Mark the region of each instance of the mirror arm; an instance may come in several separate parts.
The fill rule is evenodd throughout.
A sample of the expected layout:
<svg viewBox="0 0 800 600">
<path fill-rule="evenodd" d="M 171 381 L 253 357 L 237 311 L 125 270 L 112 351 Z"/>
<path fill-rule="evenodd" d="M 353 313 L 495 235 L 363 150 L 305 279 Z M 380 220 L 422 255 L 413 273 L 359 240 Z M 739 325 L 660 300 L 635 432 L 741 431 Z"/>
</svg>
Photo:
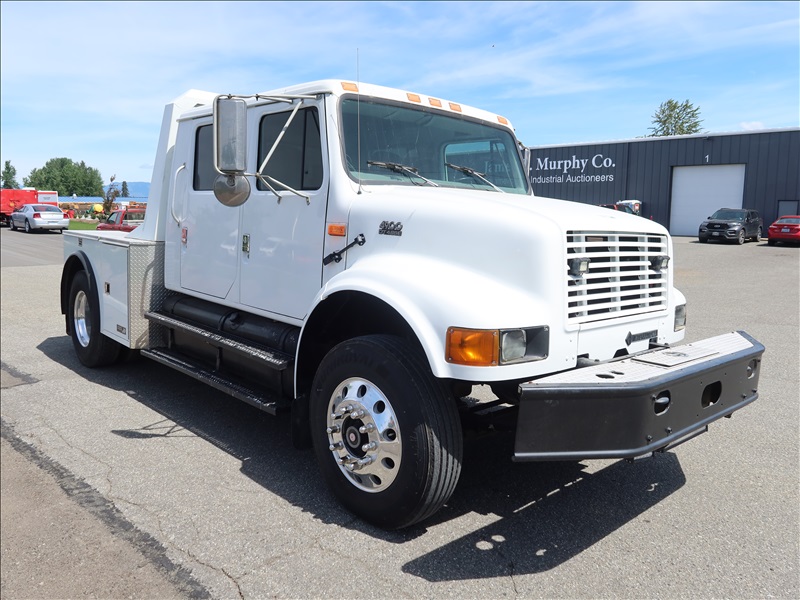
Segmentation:
<svg viewBox="0 0 800 600">
<path fill-rule="evenodd" d="M 277 180 L 267 175 L 256 174 L 257 179 L 261 181 L 276 195 L 279 204 L 282 198 L 269 182 L 271 182 L 277 186 L 282 188 L 306 200 L 306 204 L 310 205 L 310 196 L 304 194 Z"/>
<path fill-rule="evenodd" d="M 270 160 L 276 149 L 300 108 L 304 104 L 302 99 L 294 107 L 282 129 L 260 166 L 257 171 L 256 176 L 260 176 L 263 172 L 269 160 Z"/>
</svg>

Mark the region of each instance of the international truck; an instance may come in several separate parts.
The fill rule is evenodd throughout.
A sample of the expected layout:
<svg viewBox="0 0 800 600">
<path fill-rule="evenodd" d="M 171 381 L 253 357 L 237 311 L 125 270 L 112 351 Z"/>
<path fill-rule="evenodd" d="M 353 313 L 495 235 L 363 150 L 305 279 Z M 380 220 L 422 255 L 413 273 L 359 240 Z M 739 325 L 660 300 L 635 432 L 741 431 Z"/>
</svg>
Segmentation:
<svg viewBox="0 0 800 600">
<path fill-rule="evenodd" d="M 654 221 L 589 205 L 533 196 L 524 151 L 507 118 L 445 99 L 363 83 L 327 80 L 246 96 L 190 91 L 165 106 L 145 221 L 131 232 L 66 231 L 59 303 L 77 356 L 86 367 L 108 366 L 133 351 L 274 415 L 285 410 L 295 446 L 314 449 L 322 478 L 347 510 L 383 528 L 402 528 L 429 518 L 449 500 L 460 477 L 465 428 L 486 427 L 514 438 L 513 461 L 635 459 L 673 448 L 756 399 L 764 346 L 740 330 L 685 345 L 686 299 L 674 286 L 673 245 L 667 230 Z"/>
<path fill-rule="evenodd" d="M 10 216 L 13 211 L 26 204 L 45 204 L 58 206 L 58 195 L 56 191 L 47 191 L 37 190 L 33 188 L 25 188 L 21 189 L 0 189 L 0 225 L 10 225 Z"/>
</svg>

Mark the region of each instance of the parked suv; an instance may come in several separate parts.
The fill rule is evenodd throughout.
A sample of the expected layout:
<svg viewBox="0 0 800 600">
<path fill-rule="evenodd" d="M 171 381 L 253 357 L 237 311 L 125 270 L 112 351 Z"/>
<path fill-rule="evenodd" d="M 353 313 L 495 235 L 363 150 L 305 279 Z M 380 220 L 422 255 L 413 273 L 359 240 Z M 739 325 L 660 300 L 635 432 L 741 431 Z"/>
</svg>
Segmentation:
<svg viewBox="0 0 800 600">
<path fill-rule="evenodd" d="M 757 211 L 748 209 L 739 209 L 723 208 L 718 210 L 699 226 L 698 241 L 705 244 L 708 240 L 721 240 L 734 241 L 739 244 L 743 244 L 747 238 L 757 242 L 762 238 L 763 222 Z"/>
</svg>

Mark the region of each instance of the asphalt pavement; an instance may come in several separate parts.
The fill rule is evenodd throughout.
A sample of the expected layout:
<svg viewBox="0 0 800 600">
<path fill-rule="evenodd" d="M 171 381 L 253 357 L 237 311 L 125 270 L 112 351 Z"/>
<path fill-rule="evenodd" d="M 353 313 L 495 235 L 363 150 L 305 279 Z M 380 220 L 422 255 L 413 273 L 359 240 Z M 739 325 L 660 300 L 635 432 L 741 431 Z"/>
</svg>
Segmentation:
<svg viewBox="0 0 800 600">
<path fill-rule="evenodd" d="M 140 358 L 108 369 L 87 370 L 75 358 L 58 304 L 62 235 L 30 235 L 1 228 L 0 253 L 2 391 L 1 395 L 0 595 L 4 598 L 505 598 L 800 598 L 800 492 L 798 484 L 800 417 L 800 248 L 770 247 L 764 242 L 741 245 L 699 244 L 691 238 L 675 238 L 675 281 L 689 301 L 687 342 L 741 328 L 766 345 L 758 401 L 710 427 L 710 432 L 652 460 L 525 464 L 510 462 L 511 440 L 503 437 L 472 438 L 466 443 L 463 476 L 450 503 L 429 521 L 402 532 L 385 532 L 366 525 L 342 510 L 321 482 L 311 452 L 292 449 L 287 417 L 273 418 L 157 364 Z"/>
</svg>

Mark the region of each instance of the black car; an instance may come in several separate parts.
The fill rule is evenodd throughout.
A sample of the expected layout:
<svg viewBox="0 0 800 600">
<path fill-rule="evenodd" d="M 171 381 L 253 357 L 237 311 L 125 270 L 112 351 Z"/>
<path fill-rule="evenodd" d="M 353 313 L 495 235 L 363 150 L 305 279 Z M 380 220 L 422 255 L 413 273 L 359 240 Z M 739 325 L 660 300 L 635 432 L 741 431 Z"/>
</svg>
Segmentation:
<svg viewBox="0 0 800 600">
<path fill-rule="evenodd" d="M 743 244 L 747 238 L 758 242 L 761 238 L 763 227 L 763 222 L 757 211 L 748 209 L 741 209 L 721 208 L 700 225 L 698 236 L 700 242 L 704 243 L 710 240 L 719 240 L 734 241 L 739 244 Z"/>
</svg>

